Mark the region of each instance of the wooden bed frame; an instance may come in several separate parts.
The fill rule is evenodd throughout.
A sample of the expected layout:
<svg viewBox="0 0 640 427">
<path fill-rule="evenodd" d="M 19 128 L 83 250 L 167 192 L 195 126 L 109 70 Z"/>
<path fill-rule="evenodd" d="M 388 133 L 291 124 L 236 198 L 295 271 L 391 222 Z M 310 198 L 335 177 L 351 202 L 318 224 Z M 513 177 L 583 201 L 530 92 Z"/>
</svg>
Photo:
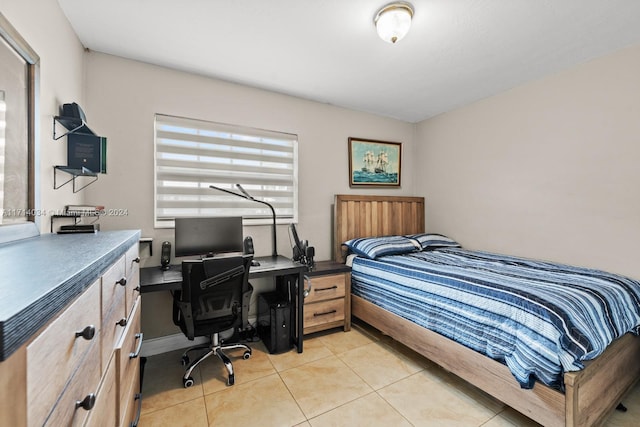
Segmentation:
<svg viewBox="0 0 640 427">
<path fill-rule="evenodd" d="M 559 426 L 583 427 L 601 424 L 619 403 L 626 392 L 633 387 L 640 377 L 640 338 L 628 334 L 616 341 L 598 358 L 588 362 L 582 371 L 565 373 L 564 378 L 566 393 L 562 393 L 537 382 L 533 389 L 522 389 L 506 366 L 483 355 L 385 310 L 352 294 L 352 315 L 364 321 L 501 401 L 541 424 L 548 427 Z M 347 195 L 336 195 L 334 207 L 334 260 L 344 262 L 345 254 L 341 243 L 352 238 L 399 234 L 421 233 L 425 231 L 424 198 L 410 197 Z"/>
</svg>

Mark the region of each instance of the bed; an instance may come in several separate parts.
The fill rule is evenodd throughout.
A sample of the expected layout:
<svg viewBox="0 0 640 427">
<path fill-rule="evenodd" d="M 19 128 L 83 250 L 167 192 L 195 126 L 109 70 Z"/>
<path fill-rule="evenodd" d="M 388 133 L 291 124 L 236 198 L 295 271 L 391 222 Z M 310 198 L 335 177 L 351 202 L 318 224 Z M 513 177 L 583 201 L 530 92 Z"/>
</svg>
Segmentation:
<svg viewBox="0 0 640 427">
<path fill-rule="evenodd" d="M 523 388 L 506 365 L 391 312 L 357 295 L 352 294 L 352 315 L 362 320 L 409 347 L 544 426 L 587 426 L 600 424 L 620 402 L 622 397 L 640 379 L 640 338 L 629 333 L 614 341 L 596 358 L 584 363 L 584 368 L 578 371 L 566 372 L 562 375 L 562 389 L 536 382 L 531 389 Z M 425 233 L 424 199 L 413 197 L 336 195 L 334 207 L 334 258 L 344 263 L 346 252 L 341 243 L 355 238 Z"/>
</svg>

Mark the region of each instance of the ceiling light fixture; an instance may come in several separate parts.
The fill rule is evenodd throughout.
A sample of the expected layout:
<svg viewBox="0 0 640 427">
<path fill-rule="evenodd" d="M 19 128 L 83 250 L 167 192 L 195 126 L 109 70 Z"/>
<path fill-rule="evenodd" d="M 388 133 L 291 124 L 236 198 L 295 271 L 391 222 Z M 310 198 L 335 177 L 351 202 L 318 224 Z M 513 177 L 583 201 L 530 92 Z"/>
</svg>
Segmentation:
<svg viewBox="0 0 640 427">
<path fill-rule="evenodd" d="M 374 20 L 378 34 L 384 41 L 394 44 L 405 36 L 408 32 L 410 28 L 412 19 L 414 12 L 412 5 L 406 2 L 394 2 L 382 7 L 377 13 Z"/>
</svg>

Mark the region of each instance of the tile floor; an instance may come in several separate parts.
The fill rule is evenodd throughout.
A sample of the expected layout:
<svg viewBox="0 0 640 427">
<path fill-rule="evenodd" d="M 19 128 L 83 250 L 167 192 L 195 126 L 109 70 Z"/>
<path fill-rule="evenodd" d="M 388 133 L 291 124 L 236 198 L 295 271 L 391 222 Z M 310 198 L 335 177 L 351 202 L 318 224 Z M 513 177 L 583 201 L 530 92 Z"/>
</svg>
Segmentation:
<svg viewBox="0 0 640 427">
<path fill-rule="evenodd" d="M 187 390 L 182 385 L 181 350 L 148 357 L 144 374 L 142 414 L 139 427 L 217 426 L 305 427 L 344 426 L 481 426 L 486 427 L 538 425 L 396 342 L 357 322 L 349 333 L 335 330 L 306 337 L 302 354 L 293 351 L 277 355 L 269 354 L 261 342 L 250 343 L 254 353 L 249 360 L 242 360 L 240 351 L 232 355 L 237 382 L 231 387 L 226 386 L 226 371 L 217 358 L 209 358 L 194 374 L 195 385 Z M 636 426 L 640 424 L 640 390 L 638 385 L 623 401 L 628 408 L 627 412 L 614 411 L 606 421 L 605 426 Z"/>
</svg>

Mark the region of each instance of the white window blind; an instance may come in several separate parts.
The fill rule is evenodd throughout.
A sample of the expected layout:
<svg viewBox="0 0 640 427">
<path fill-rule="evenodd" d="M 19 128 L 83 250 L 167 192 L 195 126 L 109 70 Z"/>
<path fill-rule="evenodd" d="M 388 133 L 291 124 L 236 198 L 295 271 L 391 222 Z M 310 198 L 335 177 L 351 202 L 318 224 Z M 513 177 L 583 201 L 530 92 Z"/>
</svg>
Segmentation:
<svg viewBox="0 0 640 427">
<path fill-rule="evenodd" d="M 235 185 L 240 184 L 253 198 L 272 204 L 279 222 L 294 222 L 297 218 L 297 135 L 185 118 L 156 114 L 155 123 L 155 227 L 173 227 L 175 217 L 220 216 L 242 216 L 250 223 L 271 223 L 272 211 L 264 204 L 247 200 L 210 188 L 211 185 L 239 193 Z"/>
</svg>

